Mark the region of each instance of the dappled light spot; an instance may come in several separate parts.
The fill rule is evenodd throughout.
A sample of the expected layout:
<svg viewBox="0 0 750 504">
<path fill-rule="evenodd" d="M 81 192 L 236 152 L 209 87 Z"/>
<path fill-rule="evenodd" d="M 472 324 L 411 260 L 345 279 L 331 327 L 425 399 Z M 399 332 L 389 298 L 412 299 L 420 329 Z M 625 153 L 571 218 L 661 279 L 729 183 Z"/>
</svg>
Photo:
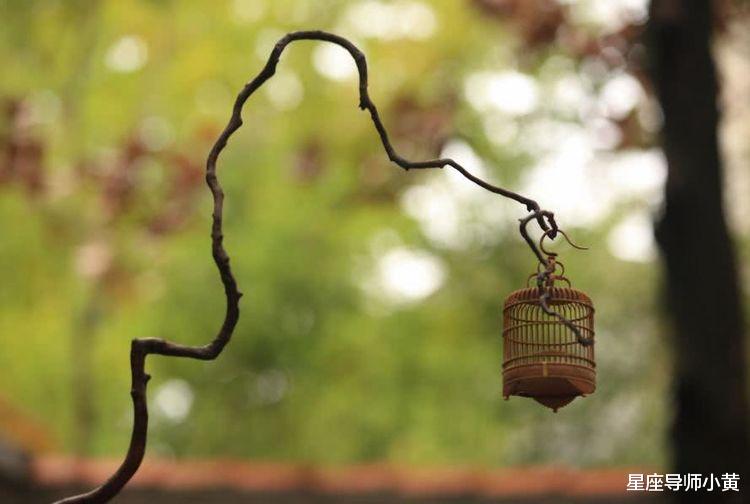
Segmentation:
<svg viewBox="0 0 750 504">
<path fill-rule="evenodd" d="M 651 262 L 657 257 L 652 220 L 643 212 L 636 212 L 627 216 L 614 226 L 608 235 L 607 242 L 610 253 L 620 260 L 632 262 Z"/>
<path fill-rule="evenodd" d="M 489 109 L 494 109 L 513 116 L 519 116 L 529 114 L 536 109 L 538 102 L 538 90 L 536 82 L 531 76 L 515 71 L 504 71 L 500 72 L 477 72 L 466 77 L 464 89 L 467 101 L 476 109 L 480 111 L 485 111 Z"/>
<path fill-rule="evenodd" d="M 552 92 L 550 96 L 552 101 L 551 106 L 555 109 L 567 114 L 575 116 L 581 116 L 584 111 L 590 108 L 594 102 L 591 97 L 591 84 L 585 75 L 581 75 L 573 73 L 569 73 L 555 80 L 552 86 Z"/>
<path fill-rule="evenodd" d="M 287 375 L 284 371 L 277 369 L 270 369 L 253 376 L 249 383 L 248 393 L 251 404 L 261 406 L 266 406 L 276 404 L 282 401 L 289 391 L 290 385 Z"/>
<path fill-rule="evenodd" d="M 451 248 L 459 247 L 464 242 L 459 213 L 459 207 L 453 194 L 445 188 L 445 184 L 433 183 L 414 185 L 406 190 L 401 196 L 401 204 L 407 214 L 419 222 L 422 232 L 427 238 L 436 243 Z"/>
<path fill-rule="evenodd" d="M 604 118 L 598 117 L 593 119 L 587 124 L 587 128 L 591 136 L 592 142 L 592 147 L 597 150 L 608 151 L 614 150 L 621 142 L 623 137 L 622 131 L 614 122 Z"/>
<path fill-rule="evenodd" d="M 476 176 L 483 178 L 487 175 L 483 160 L 476 152 L 466 141 L 459 139 L 452 139 L 446 143 L 440 153 L 440 158 L 451 158 L 458 162 L 465 168 L 470 171 Z M 465 183 L 465 179 L 457 172 L 453 170 L 446 170 L 446 175 L 458 191 L 469 191 L 473 192 L 474 187 Z"/>
<path fill-rule="evenodd" d="M 571 18 L 576 23 L 592 25 L 600 28 L 603 32 L 608 33 L 616 32 L 629 24 L 640 24 L 645 23 L 648 17 L 648 0 L 609 0 L 605 1 L 593 0 L 557 0 L 561 3 L 571 4 Z"/>
<path fill-rule="evenodd" d="M 653 210 L 661 204 L 663 187 L 666 181 L 667 173 L 667 165 L 663 152 L 657 148 L 643 150 L 635 149 L 613 154 L 603 162 L 608 166 L 607 172 L 608 186 L 615 192 L 623 197 L 636 197 L 649 204 Z"/>
<path fill-rule="evenodd" d="M 148 48 L 144 40 L 140 37 L 136 35 L 129 35 L 121 38 L 114 43 L 108 50 L 106 54 L 105 61 L 106 65 L 114 71 L 126 73 L 138 70 L 144 66 L 148 58 Z"/>
<path fill-rule="evenodd" d="M 161 384 L 157 389 L 154 398 L 155 413 L 162 418 L 175 423 L 179 423 L 185 420 L 191 411 L 194 399 L 194 394 L 192 388 L 185 380 L 179 379 L 170 379 Z"/>
<path fill-rule="evenodd" d="M 433 35 L 437 26 L 437 20 L 434 12 L 430 6 L 422 2 L 408 0 L 392 2 L 385 2 L 374 0 L 368 0 L 355 3 L 348 8 L 344 15 L 345 22 L 354 32 L 363 37 L 368 37 L 386 40 L 403 39 L 426 39 Z"/>
<path fill-rule="evenodd" d="M 345 81 L 350 79 L 354 79 L 357 74 L 357 69 L 354 61 L 346 49 L 336 45 L 319 43 L 312 52 L 312 59 L 314 67 L 319 74 L 329 79 L 336 81 Z"/>
<path fill-rule="evenodd" d="M 433 294 L 443 285 L 446 275 L 445 267 L 437 257 L 423 250 L 404 247 L 394 247 L 378 258 L 372 275 L 362 285 L 365 291 L 373 297 L 379 297 L 383 301 L 394 304 L 409 304 L 423 299 Z"/>
<path fill-rule="evenodd" d="M 494 144 L 509 149 L 513 149 L 514 145 L 518 138 L 520 128 L 517 123 L 509 119 L 498 114 L 486 114 L 483 119 L 483 128 L 485 136 Z"/>
<path fill-rule="evenodd" d="M 616 152 L 596 152 L 615 142 L 616 138 L 607 139 L 606 135 L 615 134 L 604 130 L 597 131 L 595 121 L 587 128 L 576 124 L 547 120 L 539 120 L 530 125 L 526 134 L 521 136 L 525 150 L 536 152 L 539 160 L 534 167 L 523 174 L 523 191 L 543 201 L 545 205 L 556 209 L 557 216 L 569 222 L 575 221 L 582 225 L 592 225 L 602 221 L 615 210 L 618 204 L 629 200 L 645 202 L 654 209 L 662 202 L 661 192 L 666 176 L 666 162 L 662 153 L 657 149 L 634 149 Z"/>
<path fill-rule="evenodd" d="M 402 193 L 400 203 L 405 212 L 418 222 L 422 232 L 431 242 L 440 247 L 454 249 L 462 249 L 479 244 L 488 245 L 507 228 L 510 209 L 509 202 L 494 195 L 478 196 L 482 190 L 473 184 L 468 184 L 460 173 L 450 168 L 446 168 L 441 172 L 435 174 L 423 183 L 411 186 Z M 488 177 L 484 161 L 468 143 L 459 139 L 453 139 L 446 143 L 439 157 L 453 158 L 473 174 L 482 178 Z"/>
<path fill-rule="evenodd" d="M 100 240 L 95 240 L 80 246 L 76 251 L 74 259 L 74 266 L 77 273 L 82 277 L 90 279 L 99 277 L 105 273 L 111 266 L 113 259 L 113 250 L 107 242 Z"/>
<path fill-rule="evenodd" d="M 266 86 L 266 94 L 273 106 L 279 110 L 283 111 L 295 109 L 299 105 L 303 98 L 304 94 L 304 88 L 302 83 L 296 73 L 290 70 L 277 70 L 274 80 L 273 86 Z"/>
<path fill-rule="evenodd" d="M 645 99 L 645 94 L 640 84 L 632 75 L 622 72 L 610 77 L 602 88 L 599 98 L 600 105 L 606 115 L 614 119 L 621 119 L 627 116 L 638 104 L 643 99 Z"/>
</svg>

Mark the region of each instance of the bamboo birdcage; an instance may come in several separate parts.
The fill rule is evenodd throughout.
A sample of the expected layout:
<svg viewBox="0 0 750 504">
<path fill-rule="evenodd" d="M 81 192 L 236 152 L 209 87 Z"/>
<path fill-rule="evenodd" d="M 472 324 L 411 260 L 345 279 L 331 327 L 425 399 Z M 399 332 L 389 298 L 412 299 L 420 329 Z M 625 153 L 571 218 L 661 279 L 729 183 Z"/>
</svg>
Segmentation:
<svg viewBox="0 0 750 504">
<path fill-rule="evenodd" d="M 559 318 L 545 312 L 540 300 L 541 287 L 528 287 L 511 293 L 506 299 L 504 305 L 503 339 L 504 344 L 502 373 L 503 377 L 503 394 L 506 400 L 512 395 L 532 398 L 555 411 L 568 404 L 577 397 L 594 393 L 596 384 L 596 376 L 593 341 L 588 345 L 581 344 L 575 332 Z M 552 274 L 541 288 L 547 290 L 547 306 L 576 327 L 584 339 L 592 340 L 594 336 L 594 308 L 591 299 L 582 291 L 572 288 L 566 277 Z"/>
</svg>

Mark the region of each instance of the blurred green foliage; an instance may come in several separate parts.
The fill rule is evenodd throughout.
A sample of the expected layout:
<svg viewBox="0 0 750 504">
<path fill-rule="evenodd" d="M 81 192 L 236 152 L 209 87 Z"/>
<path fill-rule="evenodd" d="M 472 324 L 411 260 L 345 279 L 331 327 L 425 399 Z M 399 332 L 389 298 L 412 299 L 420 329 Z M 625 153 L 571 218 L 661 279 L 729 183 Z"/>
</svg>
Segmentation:
<svg viewBox="0 0 750 504">
<path fill-rule="evenodd" d="M 554 414 L 529 400 L 501 400 L 501 308 L 504 295 L 524 285 L 535 261 L 514 228 L 525 209 L 508 204 L 501 219 L 489 219 L 481 211 L 461 213 L 460 225 L 474 231 L 457 247 L 432 241 L 401 204 L 408 189 L 448 176 L 445 171 L 406 173 L 389 164 L 366 115 L 358 112 L 356 82 L 329 80 L 313 66 L 315 43 L 297 43 L 286 51 L 279 69 L 297 76 L 287 95 L 274 99 L 264 88 L 246 105 L 245 122 L 218 164 L 226 191 L 226 242 L 242 292 L 241 318 L 231 344 L 215 363 L 152 358 L 150 455 L 189 457 L 230 456 L 332 463 L 384 460 L 410 464 L 533 464 L 616 465 L 664 463 L 668 358 L 662 346 L 655 264 L 619 261 L 607 250 L 607 231 L 620 215 L 642 201 L 626 201 L 599 222 L 583 225 L 558 214 L 562 226 L 592 250 L 585 253 L 559 247 L 573 284 L 589 292 L 597 306 L 599 390 Z M 523 44 L 513 28 L 494 21 L 467 2 L 426 2 L 436 21 L 434 33 L 424 39 L 361 37 L 341 21 L 354 1 L 180 2 L 166 0 L 84 1 L 5 1 L 0 3 L 0 57 L 4 70 L 0 93 L 9 111 L 1 127 L 5 139 L 19 137 L 41 149 L 38 171 L 7 173 L 0 187 L 0 213 L 2 217 L 0 313 L 2 394 L 51 431 L 60 449 L 114 456 L 124 453 L 130 428 L 128 345 L 133 337 L 156 336 L 193 344 L 212 339 L 223 314 L 223 293 L 209 253 L 210 199 L 198 172 L 213 140 L 229 116 L 234 95 L 261 66 L 273 41 L 288 30 L 322 28 L 353 37 L 368 56 L 372 93 L 399 150 L 414 159 L 438 155 L 445 141 L 460 139 L 484 159 L 488 179 L 516 189 L 537 156 L 536 152 L 490 142 L 477 112 L 465 103 L 463 81 L 470 72 L 514 68 Z M 444 280 L 433 294 L 412 302 L 393 302 L 362 286 L 377 270 L 379 259 L 394 247 L 427 253 L 444 268 Z M 525 67 L 532 76 L 556 53 L 552 49 L 538 52 Z M 85 432 L 76 434 L 82 400 L 92 409 Z M 471 198 L 483 203 L 497 197 L 474 187 Z"/>
</svg>

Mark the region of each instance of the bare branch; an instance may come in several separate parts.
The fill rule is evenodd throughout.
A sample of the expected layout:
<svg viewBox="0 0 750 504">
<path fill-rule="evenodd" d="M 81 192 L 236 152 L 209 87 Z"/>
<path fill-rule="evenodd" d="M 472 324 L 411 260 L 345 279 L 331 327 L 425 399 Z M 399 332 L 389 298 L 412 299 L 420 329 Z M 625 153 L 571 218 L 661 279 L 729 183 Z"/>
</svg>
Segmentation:
<svg viewBox="0 0 750 504">
<path fill-rule="evenodd" d="M 230 259 L 223 245 L 223 206 L 224 194 L 216 174 L 216 162 L 231 135 L 243 124 L 241 113 L 246 100 L 269 79 L 273 76 L 283 50 L 292 42 L 299 40 L 315 40 L 333 43 L 346 49 L 355 61 L 359 75 L 360 109 L 368 111 L 389 159 L 404 170 L 451 167 L 472 182 L 489 191 L 516 201 L 524 206 L 531 213 L 522 220 L 520 231 L 539 261 L 548 269 L 549 264 L 526 232 L 527 223 L 533 219 L 553 239 L 558 229 L 552 213 L 541 209 L 536 201 L 506 189 L 491 184 L 474 175 L 453 159 L 444 158 L 422 161 L 410 161 L 399 155 L 393 147 L 377 110 L 368 93 L 368 76 L 365 55 L 345 38 L 323 31 L 300 31 L 287 34 L 276 43 L 265 66 L 255 78 L 245 85 L 237 97 L 228 124 L 213 145 L 206 162 L 206 181 L 213 196 L 214 203 L 211 233 L 212 252 L 226 295 L 226 310 L 223 323 L 214 339 L 206 345 L 193 347 L 155 338 L 135 339 L 131 345 L 132 396 L 134 413 L 134 421 L 129 448 L 121 466 L 103 485 L 87 493 L 60 500 L 56 504 L 90 503 L 98 504 L 107 502 L 119 493 L 137 471 L 144 457 L 147 439 L 148 419 L 146 388 L 150 377 L 145 371 L 146 357 L 151 354 L 207 360 L 214 360 L 229 342 L 239 317 L 239 302 L 241 295 L 230 267 Z M 547 312 L 556 316 L 565 322 L 565 318 L 549 309 L 543 295 L 540 301 Z M 569 326 L 581 340 L 580 331 L 570 322 Z"/>
</svg>

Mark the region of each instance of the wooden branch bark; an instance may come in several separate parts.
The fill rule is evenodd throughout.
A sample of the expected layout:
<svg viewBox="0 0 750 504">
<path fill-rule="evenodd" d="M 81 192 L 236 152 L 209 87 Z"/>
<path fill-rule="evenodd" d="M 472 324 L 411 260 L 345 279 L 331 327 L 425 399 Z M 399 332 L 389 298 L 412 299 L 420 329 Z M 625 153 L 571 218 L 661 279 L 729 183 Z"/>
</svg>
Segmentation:
<svg viewBox="0 0 750 504">
<path fill-rule="evenodd" d="M 252 94 L 274 75 L 282 53 L 291 42 L 305 40 L 329 42 L 342 47 L 349 52 L 356 64 L 359 76 L 359 108 L 368 111 L 389 159 L 404 170 L 451 167 L 472 182 L 489 191 L 520 203 L 531 213 L 521 221 L 520 232 L 539 261 L 547 267 L 548 263 L 526 231 L 528 223 L 533 220 L 553 239 L 558 229 L 552 212 L 541 209 L 536 201 L 506 189 L 491 184 L 474 175 L 453 159 L 443 158 L 421 161 L 410 161 L 399 155 L 393 147 L 377 110 L 368 93 L 368 74 L 365 55 L 345 38 L 323 31 L 300 31 L 287 34 L 276 43 L 265 66 L 256 77 L 246 84 L 237 97 L 228 123 L 210 151 L 206 164 L 206 180 L 214 199 L 211 234 L 212 252 L 226 295 L 226 310 L 223 323 L 214 339 L 206 345 L 193 347 L 155 338 L 136 339 L 132 341 L 130 358 L 132 375 L 131 394 L 133 402 L 134 420 L 129 448 L 121 466 L 103 485 L 87 493 L 60 500 L 56 504 L 88 503 L 95 504 L 107 502 L 119 493 L 137 471 L 144 457 L 147 437 L 148 417 L 146 390 L 150 376 L 145 372 L 146 357 L 150 354 L 206 360 L 217 358 L 230 340 L 239 317 L 239 302 L 241 295 L 231 269 L 229 257 L 223 245 L 223 208 L 224 194 L 216 173 L 217 160 L 232 134 L 244 124 L 241 115 L 244 104 Z M 582 344 L 592 343 L 583 339 L 575 326 L 561 317 L 578 336 Z M 539 278 L 544 280 L 549 273 L 546 267 Z"/>
</svg>

